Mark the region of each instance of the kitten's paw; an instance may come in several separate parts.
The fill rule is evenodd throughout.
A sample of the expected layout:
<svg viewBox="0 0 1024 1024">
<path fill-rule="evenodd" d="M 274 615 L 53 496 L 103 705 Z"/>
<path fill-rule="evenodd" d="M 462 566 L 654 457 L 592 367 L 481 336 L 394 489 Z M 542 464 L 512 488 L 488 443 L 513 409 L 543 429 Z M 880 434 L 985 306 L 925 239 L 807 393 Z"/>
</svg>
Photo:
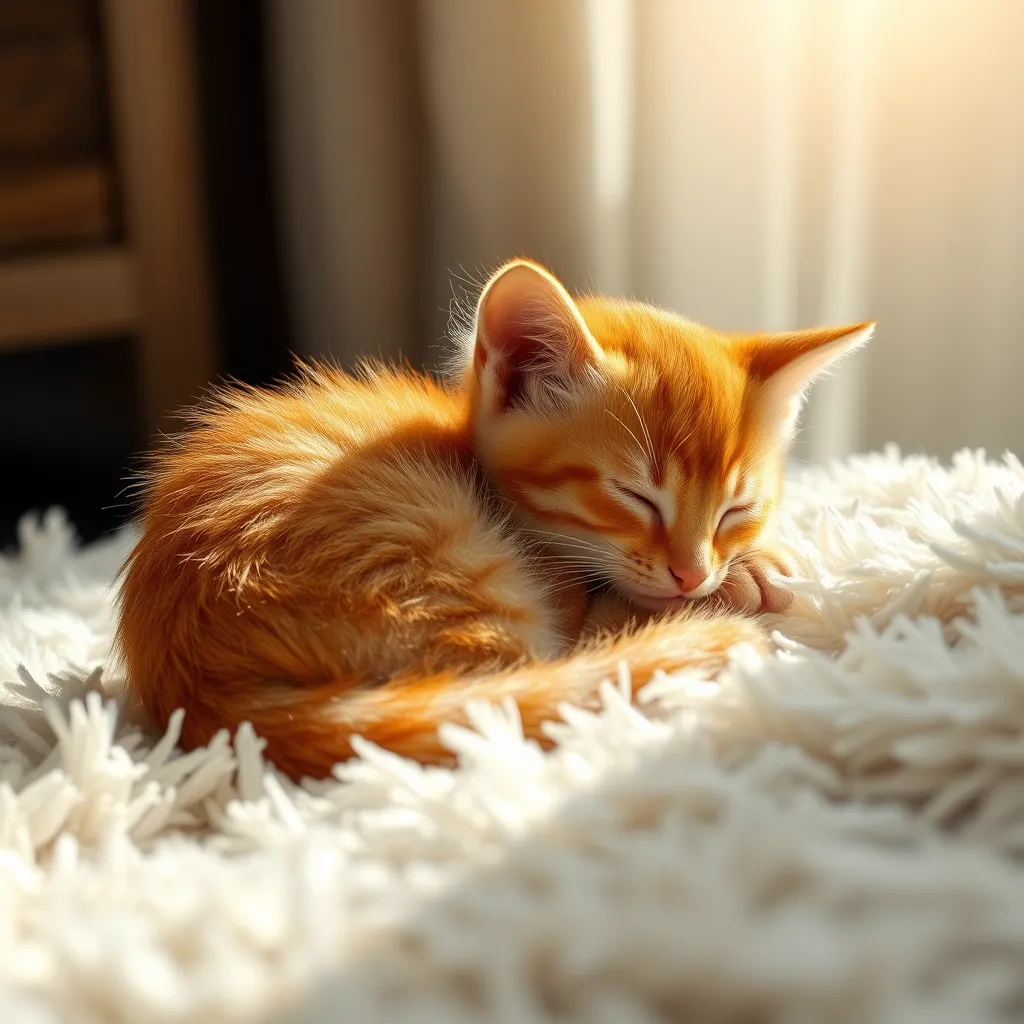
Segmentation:
<svg viewBox="0 0 1024 1024">
<path fill-rule="evenodd" d="M 785 611 L 793 601 L 793 594 L 780 585 L 780 579 L 791 575 L 791 569 L 781 556 L 767 550 L 752 550 L 734 560 L 725 579 L 716 594 L 730 607 L 739 611 L 753 614 L 764 613 L 777 613 Z"/>
</svg>

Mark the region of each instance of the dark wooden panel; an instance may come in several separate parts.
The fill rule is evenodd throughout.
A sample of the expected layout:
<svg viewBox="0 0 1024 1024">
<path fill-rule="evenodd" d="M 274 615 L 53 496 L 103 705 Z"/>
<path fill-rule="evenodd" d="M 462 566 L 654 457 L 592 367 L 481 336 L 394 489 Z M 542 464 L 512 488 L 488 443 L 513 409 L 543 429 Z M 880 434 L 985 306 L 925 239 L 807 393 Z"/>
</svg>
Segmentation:
<svg viewBox="0 0 1024 1024">
<path fill-rule="evenodd" d="M 60 246 L 107 241 L 112 237 L 111 171 L 104 163 L 91 162 L 83 164 L 59 166 L 26 173 L 0 173 L 0 255 L 47 246 Z"/>
<path fill-rule="evenodd" d="M 138 326 L 140 313 L 132 261 L 128 253 L 118 248 L 102 248 L 63 255 L 0 262 L 0 349 L 51 345 L 58 342 L 71 343 L 102 333 L 128 331 Z"/>
<path fill-rule="evenodd" d="M 90 30 L 95 20 L 95 4 L 85 0 L 0 0 L 0 41 L 16 40 L 77 34 Z"/>
<path fill-rule="evenodd" d="M 98 155 L 102 147 L 102 120 L 99 90 L 99 56 L 95 46 L 85 35 L 2 44 L 0 48 L 0 163 L 24 165 L 43 161 L 66 160 Z"/>
</svg>

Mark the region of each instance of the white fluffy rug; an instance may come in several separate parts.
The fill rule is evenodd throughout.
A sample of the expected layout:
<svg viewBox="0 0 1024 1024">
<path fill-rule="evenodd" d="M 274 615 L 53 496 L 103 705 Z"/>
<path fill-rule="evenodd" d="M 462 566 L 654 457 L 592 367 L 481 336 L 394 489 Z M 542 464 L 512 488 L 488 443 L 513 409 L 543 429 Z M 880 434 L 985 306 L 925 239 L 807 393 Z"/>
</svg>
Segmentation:
<svg viewBox="0 0 1024 1024">
<path fill-rule="evenodd" d="M 0 1022 L 402 1021 L 754 1022 L 983 1022 L 1021 1019 L 1024 1008 L 1024 468 L 963 452 L 950 468 L 889 452 L 799 476 L 788 491 L 783 534 L 806 577 L 796 606 L 778 625 L 786 651 L 764 662 L 744 650 L 719 686 L 661 677 L 646 691 L 642 714 L 609 685 L 601 715 L 568 712 L 549 756 L 522 740 L 511 710 L 478 709 L 475 732 L 451 729 L 445 738 L 461 760 L 457 771 L 426 770 L 368 747 L 330 783 L 301 789 L 267 770 L 249 729 L 188 755 L 122 721 L 100 687 L 116 688 L 116 666 L 100 681 L 112 628 L 111 578 L 131 542 L 129 536 L 79 551 L 59 514 L 23 524 L 20 551 L 0 565 L 0 843 Z"/>
</svg>

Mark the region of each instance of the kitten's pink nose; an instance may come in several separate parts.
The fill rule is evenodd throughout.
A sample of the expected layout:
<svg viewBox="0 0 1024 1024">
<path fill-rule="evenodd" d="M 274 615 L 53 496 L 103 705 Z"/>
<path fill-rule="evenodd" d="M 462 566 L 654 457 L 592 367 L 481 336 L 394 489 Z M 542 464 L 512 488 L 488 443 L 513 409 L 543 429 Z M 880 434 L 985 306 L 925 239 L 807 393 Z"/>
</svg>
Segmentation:
<svg viewBox="0 0 1024 1024">
<path fill-rule="evenodd" d="M 708 571 L 702 568 L 690 567 L 681 567 L 670 565 L 670 572 L 676 581 L 681 593 L 686 594 L 695 590 L 703 584 L 708 577 Z"/>
</svg>

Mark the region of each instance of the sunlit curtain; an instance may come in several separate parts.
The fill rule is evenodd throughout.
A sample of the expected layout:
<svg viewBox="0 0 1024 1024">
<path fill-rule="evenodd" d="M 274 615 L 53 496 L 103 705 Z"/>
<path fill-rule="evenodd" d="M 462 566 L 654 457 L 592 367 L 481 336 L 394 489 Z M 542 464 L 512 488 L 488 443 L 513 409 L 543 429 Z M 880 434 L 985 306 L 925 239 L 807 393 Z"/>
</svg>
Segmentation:
<svg viewBox="0 0 1024 1024">
<path fill-rule="evenodd" d="M 526 253 L 547 261 L 573 288 L 598 288 L 659 302 L 725 329 L 780 328 L 871 318 L 881 321 L 875 341 L 818 389 L 797 452 L 815 460 L 895 442 L 942 455 L 962 445 L 1024 448 L 1024 329 L 1024 64 L 1017 53 L 1024 34 L 1024 3 L 1014 0 L 559 0 L 270 0 L 280 177 L 302 345 L 309 352 L 406 354 L 430 363 L 443 330 L 453 280 L 473 278 L 512 253 Z"/>
</svg>

